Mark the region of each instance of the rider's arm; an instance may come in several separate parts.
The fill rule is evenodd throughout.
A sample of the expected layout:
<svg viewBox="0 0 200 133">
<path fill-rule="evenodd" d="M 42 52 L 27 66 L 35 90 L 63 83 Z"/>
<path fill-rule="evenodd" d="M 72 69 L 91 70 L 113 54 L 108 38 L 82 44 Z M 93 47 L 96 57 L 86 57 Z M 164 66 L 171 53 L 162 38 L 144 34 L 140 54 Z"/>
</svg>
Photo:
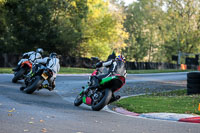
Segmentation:
<svg viewBox="0 0 200 133">
<path fill-rule="evenodd" d="M 30 51 L 32 52 L 28 52 L 24 53 L 22 57 L 25 58 L 27 58 L 34 52 Z"/>
<path fill-rule="evenodd" d="M 49 58 L 50 57 L 46 57 L 42 59 L 37 59 L 37 63 L 44 64 L 46 64 Z"/>
<path fill-rule="evenodd" d="M 113 61 L 114 60 L 109 60 L 111 61 L 103 62 L 98 62 L 96 65 L 97 68 L 103 67 L 107 67 L 111 65 Z"/>
<path fill-rule="evenodd" d="M 112 60 L 102 63 L 102 66 L 105 67 L 110 66 L 113 62 L 113 60 Z"/>
<path fill-rule="evenodd" d="M 32 52 L 27 52 L 23 54 L 22 58 L 29 58 L 32 53 L 33 55 L 34 51 L 30 51 Z"/>
</svg>

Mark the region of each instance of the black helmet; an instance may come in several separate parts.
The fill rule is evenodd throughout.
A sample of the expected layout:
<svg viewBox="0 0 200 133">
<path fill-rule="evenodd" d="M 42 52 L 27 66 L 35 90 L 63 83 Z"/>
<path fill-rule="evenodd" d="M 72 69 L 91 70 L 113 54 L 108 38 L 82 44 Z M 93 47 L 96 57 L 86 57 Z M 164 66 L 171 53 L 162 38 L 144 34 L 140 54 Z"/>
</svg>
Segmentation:
<svg viewBox="0 0 200 133">
<path fill-rule="evenodd" d="M 55 58 L 57 55 L 57 53 L 53 52 L 51 53 L 50 53 L 49 57 L 51 58 Z"/>
<path fill-rule="evenodd" d="M 44 51 L 42 48 L 37 48 L 36 53 L 40 53 L 42 55 Z"/>
</svg>

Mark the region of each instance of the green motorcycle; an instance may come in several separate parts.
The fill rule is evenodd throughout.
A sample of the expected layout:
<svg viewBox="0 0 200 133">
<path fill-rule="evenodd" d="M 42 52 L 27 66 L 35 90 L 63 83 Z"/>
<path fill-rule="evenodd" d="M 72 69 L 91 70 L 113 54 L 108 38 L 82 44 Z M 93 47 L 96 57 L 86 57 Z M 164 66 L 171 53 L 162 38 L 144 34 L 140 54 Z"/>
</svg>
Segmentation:
<svg viewBox="0 0 200 133">
<path fill-rule="evenodd" d="M 117 75 L 118 74 L 105 78 L 103 78 L 100 82 L 100 87 L 93 89 L 88 89 L 89 86 L 92 85 L 90 81 L 87 86 L 82 88 L 82 90 L 76 98 L 74 102 L 74 105 L 77 106 L 81 105 L 83 103 L 87 105 L 91 106 L 92 110 L 97 111 L 99 111 L 105 107 L 105 106 L 113 101 L 112 99 L 114 95 L 114 93 L 120 89 L 125 83 L 125 76 Z M 96 69 L 93 73 L 91 77 L 91 81 L 93 77 L 94 79 L 95 74 L 93 74 L 98 72 L 97 71 Z M 85 91 L 86 90 L 88 91 Z"/>
</svg>

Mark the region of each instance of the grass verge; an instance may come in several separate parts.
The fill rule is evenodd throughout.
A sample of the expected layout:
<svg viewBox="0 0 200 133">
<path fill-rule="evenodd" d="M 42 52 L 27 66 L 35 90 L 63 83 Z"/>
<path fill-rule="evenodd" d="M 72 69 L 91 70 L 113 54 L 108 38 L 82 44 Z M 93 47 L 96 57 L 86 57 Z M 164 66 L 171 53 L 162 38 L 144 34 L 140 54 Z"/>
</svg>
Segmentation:
<svg viewBox="0 0 200 133">
<path fill-rule="evenodd" d="M 132 74 L 137 74 L 150 73 L 163 73 L 176 72 L 187 72 L 191 70 L 186 70 L 172 69 L 164 69 L 162 70 L 127 70 L 127 73 Z"/>
<path fill-rule="evenodd" d="M 179 90 L 175 91 L 168 92 L 162 93 L 157 93 L 149 95 L 145 95 L 137 96 L 126 98 L 114 103 L 113 104 L 126 109 L 133 112 L 140 113 L 144 113 L 161 112 L 172 113 L 195 114 L 199 114 L 200 116 L 200 111 L 198 111 L 198 106 L 200 102 L 200 95 L 186 95 L 186 90 Z"/>
<path fill-rule="evenodd" d="M 66 67 L 61 67 L 60 72 L 58 73 L 63 74 L 78 74 L 91 73 L 95 70 L 94 69 L 82 68 Z M 136 74 L 151 73 L 160 73 L 175 72 L 184 72 L 186 71 L 175 69 L 166 69 L 164 70 L 127 70 L 127 73 L 130 74 Z M 0 68 L 0 73 L 13 73 L 12 70 L 12 68 Z"/>
<path fill-rule="evenodd" d="M 59 73 L 60 74 L 80 74 L 91 73 L 95 70 L 94 69 L 80 68 L 65 67 L 61 67 Z M 0 68 L 0 73 L 13 73 L 12 68 Z"/>
<path fill-rule="evenodd" d="M 0 73 L 13 73 L 12 68 L 0 68 Z"/>
<path fill-rule="evenodd" d="M 95 70 L 94 69 L 80 68 L 65 67 L 61 67 L 60 71 L 58 72 L 61 74 L 78 74 L 91 73 Z"/>
</svg>

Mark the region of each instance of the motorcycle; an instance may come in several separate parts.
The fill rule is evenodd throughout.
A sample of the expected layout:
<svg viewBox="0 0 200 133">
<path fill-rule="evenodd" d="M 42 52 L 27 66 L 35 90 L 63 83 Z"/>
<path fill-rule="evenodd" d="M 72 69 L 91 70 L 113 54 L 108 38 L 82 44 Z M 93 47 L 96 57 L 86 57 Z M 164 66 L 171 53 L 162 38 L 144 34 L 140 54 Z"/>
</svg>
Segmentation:
<svg viewBox="0 0 200 133">
<path fill-rule="evenodd" d="M 40 65 L 36 65 L 34 69 L 37 69 L 33 71 L 36 71 L 32 73 L 33 74 L 28 75 L 26 79 L 25 80 L 25 87 L 22 86 L 20 89 L 22 91 L 26 92 L 28 94 L 32 94 L 34 91 L 39 90 L 43 88 L 44 88 L 43 82 L 46 80 L 50 79 L 53 75 L 53 74 L 52 70 L 43 65 L 39 64 Z"/>
<path fill-rule="evenodd" d="M 102 72 L 98 70 L 100 69 L 96 69 L 92 74 L 90 77 L 90 83 L 89 81 L 87 86 L 86 84 L 86 90 L 88 91 L 85 91 L 85 87 L 84 86 L 82 90 L 76 98 L 74 102 L 75 107 L 76 106 L 80 106 L 83 103 L 87 105 L 91 106 L 92 110 L 96 111 L 100 111 L 103 108 L 108 104 L 111 103 L 115 92 L 119 90 L 125 83 L 125 79 L 126 75 L 122 76 L 117 74 L 110 76 L 112 77 L 103 78 L 100 82 L 100 87 L 93 89 L 89 89 L 88 87 L 92 85 L 92 78 L 96 78 L 94 76 Z"/>
<path fill-rule="evenodd" d="M 23 62 L 22 62 L 19 69 L 17 70 L 19 71 L 14 71 L 14 76 L 12 80 L 13 83 L 15 83 L 19 80 L 24 79 L 27 74 L 32 71 L 32 66 L 33 64 L 29 61 L 28 60 Z"/>
</svg>

